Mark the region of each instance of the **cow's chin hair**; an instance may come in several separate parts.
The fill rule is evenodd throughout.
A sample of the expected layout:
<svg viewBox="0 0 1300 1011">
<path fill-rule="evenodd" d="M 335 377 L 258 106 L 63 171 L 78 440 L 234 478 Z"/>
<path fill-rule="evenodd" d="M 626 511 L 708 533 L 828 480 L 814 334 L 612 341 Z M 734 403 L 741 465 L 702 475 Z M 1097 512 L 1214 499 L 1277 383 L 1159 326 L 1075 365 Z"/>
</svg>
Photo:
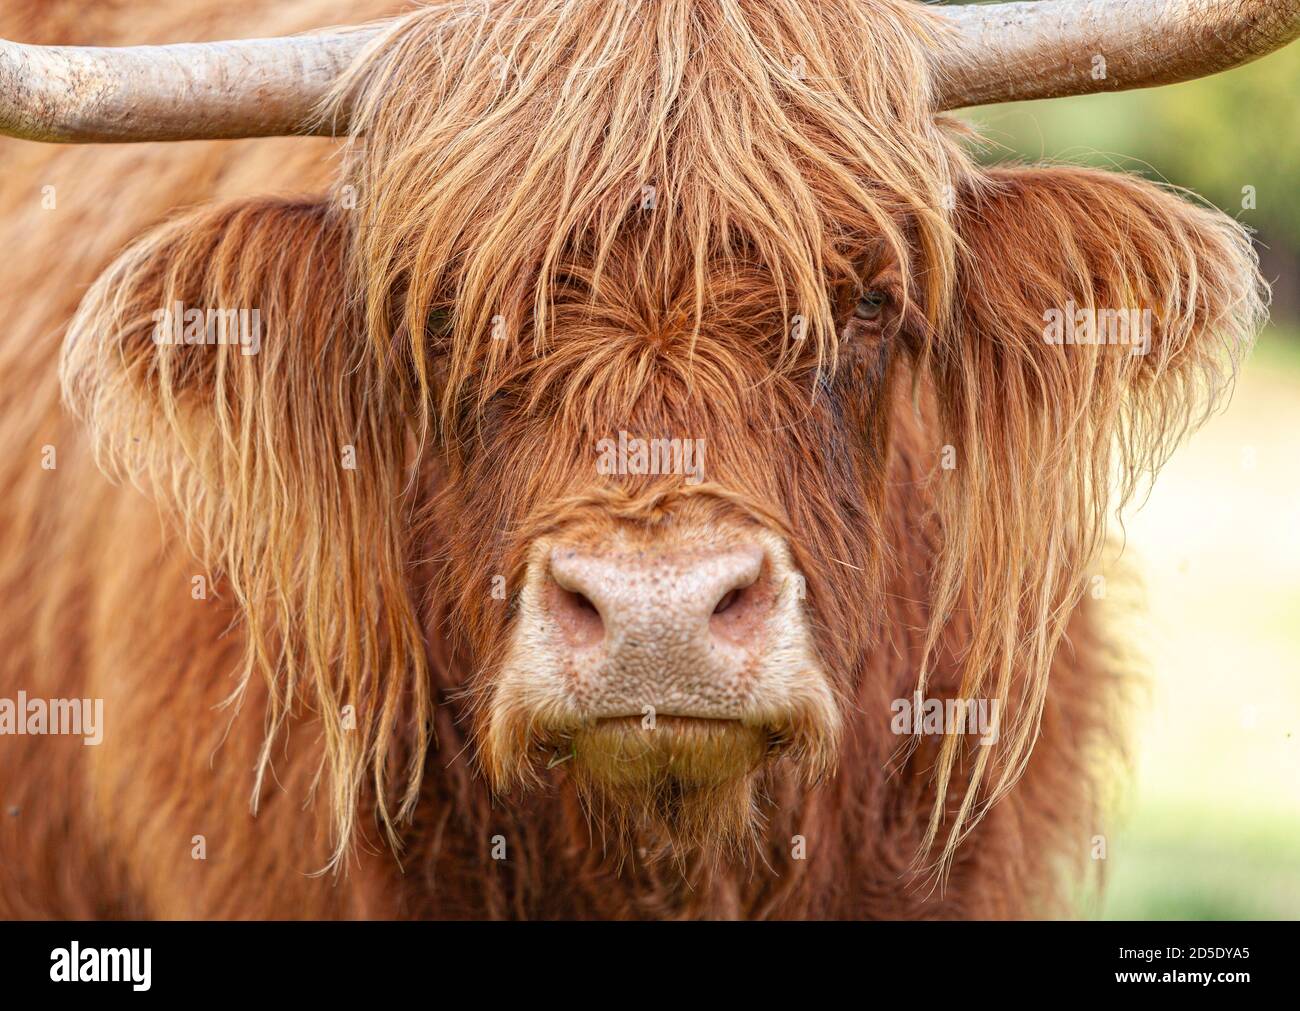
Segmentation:
<svg viewBox="0 0 1300 1011">
<path fill-rule="evenodd" d="M 633 851 L 641 861 L 674 860 L 680 862 L 699 854 L 744 859 L 755 852 L 761 820 L 757 798 L 762 774 L 773 749 L 772 735 L 762 728 L 745 726 L 733 721 L 660 719 L 653 729 L 646 729 L 639 718 L 600 721 L 573 733 L 571 761 L 566 767 L 590 820 L 623 855 Z"/>
<path fill-rule="evenodd" d="M 490 751 L 488 770 L 499 789 L 510 783 L 540 786 L 548 766 L 573 786 L 589 824 L 608 854 L 642 863 L 671 861 L 685 868 L 687 864 L 761 860 L 762 799 L 773 776 L 787 774 L 810 785 L 833 770 L 835 735 L 819 733 L 811 726 L 757 727 L 731 720 L 690 719 L 660 716 L 652 730 L 638 717 L 604 719 L 540 733 L 536 720 L 526 721 L 533 731 L 514 736 L 514 747 Z"/>
</svg>

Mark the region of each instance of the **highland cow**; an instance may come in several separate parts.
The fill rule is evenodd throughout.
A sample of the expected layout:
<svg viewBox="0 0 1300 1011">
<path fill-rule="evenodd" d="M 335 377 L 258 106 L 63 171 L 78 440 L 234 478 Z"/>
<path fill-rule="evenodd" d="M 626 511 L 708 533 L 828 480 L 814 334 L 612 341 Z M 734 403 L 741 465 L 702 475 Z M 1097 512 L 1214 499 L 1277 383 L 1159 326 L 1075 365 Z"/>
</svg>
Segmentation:
<svg viewBox="0 0 1300 1011">
<path fill-rule="evenodd" d="M 0 915 L 11 917 L 1006 917 L 1066 912 L 1086 866 L 1120 740 L 1127 658 L 1088 582 L 1105 562 L 1105 523 L 1222 395 L 1263 317 L 1265 293 L 1246 231 L 1225 215 L 1141 179 L 1069 166 L 979 167 L 953 110 L 971 104 L 1166 84 L 1225 69 L 1278 48 L 1300 33 L 1294 0 L 1005 4 L 953 10 L 894 0 L 453 0 L 411 10 L 375 0 L 112 5 L 15 0 L 1 22 L 0 70 L 1 193 L 3 269 L 0 696 L 102 700 L 101 744 L 60 735 L 0 735 Z M 159 315 L 175 308 L 258 314 L 258 341 L 158 339 Z M 1050 312 L 1150 320 L 1146 343 L 1050 339 Z M 610 446 L 657 446 L 655 466 L 602 466 Z M 116 49 L 257 32 L 262 41 Z M 393 15 L 359 29 L 291 33 Z"/>
</svg>

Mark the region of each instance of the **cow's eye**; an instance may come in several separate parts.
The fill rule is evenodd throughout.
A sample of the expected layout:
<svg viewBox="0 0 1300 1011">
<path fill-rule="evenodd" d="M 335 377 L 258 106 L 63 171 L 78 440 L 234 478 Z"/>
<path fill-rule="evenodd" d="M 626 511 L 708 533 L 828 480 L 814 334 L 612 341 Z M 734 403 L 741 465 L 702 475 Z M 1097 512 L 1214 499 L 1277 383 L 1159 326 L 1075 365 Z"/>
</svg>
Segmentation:
<svg viewBox="0 0 1300 1011">
<path fill-rule="evenodd" d="M 879 289 L 873 289 L 866 292 L 858 301 L 854 310 L 854 318 L 870 322 L 879 319 L 889 298 L 884 291 Z"/>
<path fill-rule="evenodd" d="M 431 309 L 428 318 L 428 330 L 434 337 L 445 337 L 450 333 L 453 321 L 450 308 L 436 307 Z"/>
</svg>

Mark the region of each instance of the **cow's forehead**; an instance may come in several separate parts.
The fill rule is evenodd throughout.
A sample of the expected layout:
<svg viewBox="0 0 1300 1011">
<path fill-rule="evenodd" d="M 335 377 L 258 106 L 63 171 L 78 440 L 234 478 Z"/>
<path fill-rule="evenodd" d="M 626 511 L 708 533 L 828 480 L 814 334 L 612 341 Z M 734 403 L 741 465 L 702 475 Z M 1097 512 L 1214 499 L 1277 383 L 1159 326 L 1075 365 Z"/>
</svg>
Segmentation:
<svg viewBox="0 0 1300 1011">
<path fill-rule="evenodd" d="M 433 314 L 450 309 L 451 328 L 434 336 L 442 372 L 427 382 L 444 390 L 443 416 L 450 424 L 463 399 L 528 374 L 536 360 L 559 356 L 580 372 L 585 348 L 666 355 L 656 368 L 673 368 L 683 346 L 784 375 L 834 361 L 842 323 L 855 292 L 884 261 L 927 287 L 926 306 L 945 305 L 957 245 L 950 225 L 952 193 L 972 163 L 934 115 L 928 95 L 925 43 L 910 5 L 884 3 L 870 17 L 858 6 L 845 15 L 878 44 L 854 52 L 799 33 L 813 12 L 794 11 L 746 25 L 672 20 L 656 27 L 610 13 L 608 53 L 590 50 L 591 27 L 565 21 L 512 25 L 487 12 L 461 24 L 416 16 L 354 72 L 356 143 L 349 148 L 343 177 L 362 195 L 354 214 L 355 272 L 366 288 L 367 326 L 374 346 L 391 347 L 394 333 L 414 345 L 408 359 L 425 363 Z M 454 52 L 463 71 L 453 75 L 430 54 Z M 513 54 L 505 78 L 491 71 L 497 49 Z M 794 75 L 790 58 L 802 52 L 806 65 Z"/>
</svg>

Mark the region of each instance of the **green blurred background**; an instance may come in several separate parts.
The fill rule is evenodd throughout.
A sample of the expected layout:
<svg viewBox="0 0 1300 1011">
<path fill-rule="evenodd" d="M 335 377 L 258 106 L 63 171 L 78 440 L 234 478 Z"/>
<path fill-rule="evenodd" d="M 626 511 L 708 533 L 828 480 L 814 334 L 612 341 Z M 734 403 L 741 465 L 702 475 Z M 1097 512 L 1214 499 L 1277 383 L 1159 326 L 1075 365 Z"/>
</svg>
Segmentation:
<svg viewBox="0 0 1300 1011">
<path fill-rule="evenodd" d="M 985 137 L 984 161 L 1060 161 L 1108 167 L 1191 189 L 1255 231 L 1264 275 L 1273 285 L 1272 319 L 1242 373 L 1230 406 L 1194 435 L 1165 468 L 1146 502 L 1125 515 L 1125 561 L 1142 576 L 1144 604 L 1136 645 L 1146 661 L 1148 681 L 1132 722 L 1133 768 L 1107 847 L 1105 897 L 1090 912 L 1102 918 L 1300 919 L 1300 103 L 1300 43 L 1243 68 L 1195 82 L 1150 90 L 982 108 L 961 114 Z"/>
</svg>

